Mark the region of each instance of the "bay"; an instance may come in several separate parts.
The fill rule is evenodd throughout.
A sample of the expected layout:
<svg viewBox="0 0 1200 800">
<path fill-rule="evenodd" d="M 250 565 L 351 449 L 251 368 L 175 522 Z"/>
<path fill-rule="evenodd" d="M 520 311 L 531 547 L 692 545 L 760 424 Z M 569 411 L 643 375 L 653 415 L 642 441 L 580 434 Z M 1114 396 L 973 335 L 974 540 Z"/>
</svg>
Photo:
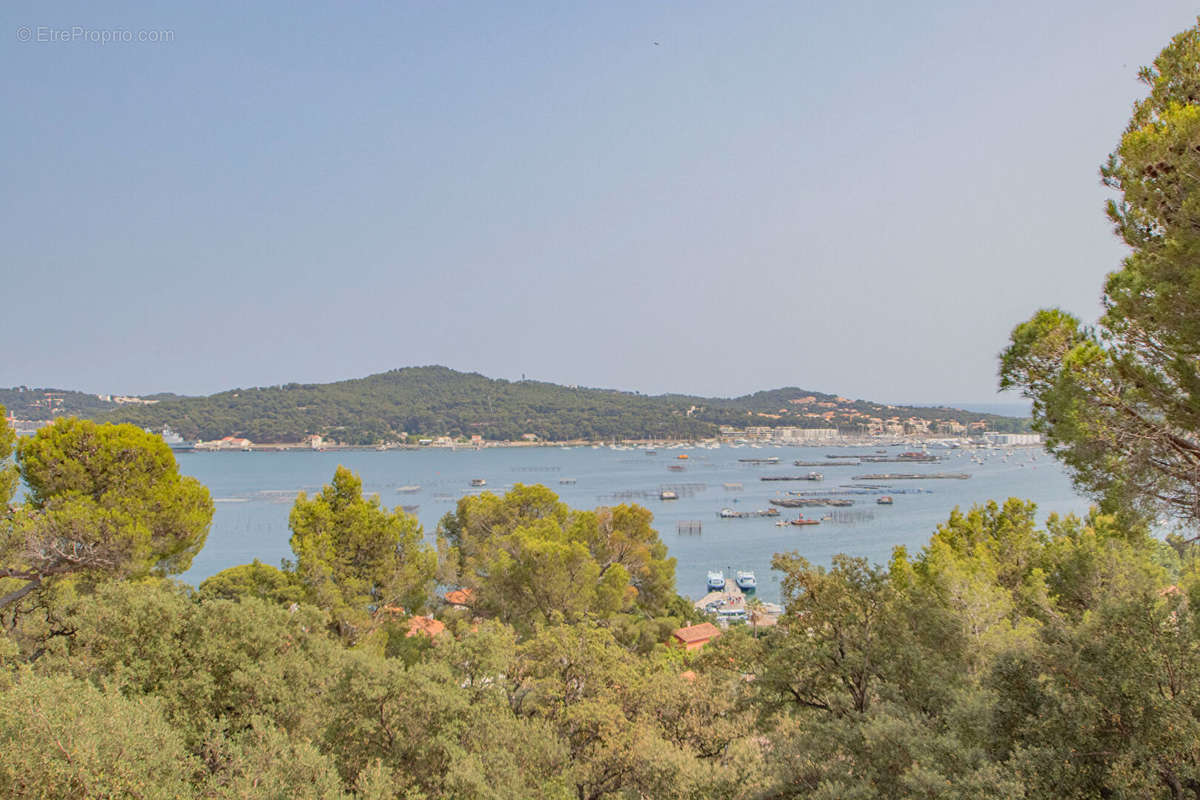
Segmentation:
<svg viewBox="0 0 1200 800">
<path fill-rule="evenodd" d="M 930 449 L 945 459 L 939 463 L 877 463 L 842 467 L 825 455 L 875 454 L 874 448 L 812 447 L 722 447 L 718 449 L 687 447 L 658 449 L 652 456 L 639 449 L 529 447 L 317 452 L 179 452 L 180 469 L 208 486 L 217 505 L 207 544 L 181 579 L 193 585 L 226 568 L 256 559 L 273 565 L 290 556 L 288 516 L 298 491 L 318 492 L 341 463 L 361 476 L 366 494 L 378 494 L 386 506 L 415 506 L 427 540 L 433 544 L 437 522 L 464 493 L 486 491 L 501 493 L 518 483 L 547 485 L 574 509 L 629 502 L 645 505 L 655 514 L 655 528 L 677 561 L 677 592 L 695 598 L 704 595 L 707 570 L 755 570 L 763 600 L 779 599 L 779 578 L 769 570 L 773 553 L 794 550 L 815 563 L 827 565 L 835 553 L 846 553 L 884 564 L 897 544 L 916 554 L 956 505 L 966 511 L 972 504 L 1015 497 L 1036 501 L 1040 522 L 1050 513 L 1085 513 L 1089 502 L 1076 494 L 1060 466 L 1037 447 L 1002 450 Z M 768 500 L 791 491 L 831 491 L 862 488 L 863 484 L 888 484 L 895 504 L 881 507 L 873 495 L 846 495 L 856 503 L 845 509 L 802 508 L 810 519 L 833 513 L 836 519 L 818 525 L 777 527 L 776 520 L 795 517 L 798 511 L 784 508 L 780 518 L 718 519 L 721 508 L 749 511 L 770 508 Z M 870 473 L 928 473 L 966 472 L 970 479 L 855 481 L 852 476 Z M 766 475 L 800 475 L 820 471 L 823 481 L 776 482 L 759 480 Z M 677 524 L 698 520 L 699 534 L 677 533 Z M 751 465 L 738 459 L 778 457 L 776 465 Z M 663 487 L 676 489 L 679 500 L 659 500 Z M 794 467 L 792 460 L 823 462 L 821 467 Z M 484 488 L 470 486 L 476 478 L 487 482 Z M 419 486 L 417 491 L 400 493 L 397 488 Z M 741 484 L 741 491 L 726 488 L 724 484 Z"/>
</svg>

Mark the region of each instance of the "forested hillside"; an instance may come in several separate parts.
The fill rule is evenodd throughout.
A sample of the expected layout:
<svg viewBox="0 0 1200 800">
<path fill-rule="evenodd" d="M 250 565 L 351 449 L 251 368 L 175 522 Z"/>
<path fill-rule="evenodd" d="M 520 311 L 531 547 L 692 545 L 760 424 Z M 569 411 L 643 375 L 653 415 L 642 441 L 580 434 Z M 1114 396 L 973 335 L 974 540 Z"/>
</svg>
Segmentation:
<svg viewBox="0 0 1200 800">
<path fill-rule="evenodd" d="M 122 407 L 101 418 L 156 429 L 166 425 L 188 438 L 213 439 L 228 435 L 243 436 L 257 442 L 296 442 L 315 432 L 352 445 L 398 440 L 402 433 L 421 435 L 480 436 L 490 440 L 514 440 L 531 433 L 544 440 L 670 438 L 715 436 L 720 425 L 751 426 L 842 427 L 849 431 L 863 430 L 868 418 L 950 420 L 963 424 L 983 420 L 992 430 L 1021 430 L 1024 421 L 951 409 L 894 407 L 793 388 L 778 389 L 726 400 L 682 395 L 649 396 L 612 390 L 570 387 L 534 381 L 509 382 L 435 366 L 405 368 L 357 379 L 325 384 L 300 384 L 233 390 L 206 397 L 164 399 L 152 406 Z"/>
</svg>

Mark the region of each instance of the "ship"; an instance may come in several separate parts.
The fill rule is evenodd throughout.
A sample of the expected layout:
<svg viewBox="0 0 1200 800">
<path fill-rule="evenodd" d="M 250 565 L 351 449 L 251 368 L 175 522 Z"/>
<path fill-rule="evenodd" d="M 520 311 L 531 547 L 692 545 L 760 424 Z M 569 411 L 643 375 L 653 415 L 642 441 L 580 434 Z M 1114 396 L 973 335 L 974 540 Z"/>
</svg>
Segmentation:
<svg viewBox="0 0 1200 800">
<path fill-rule="evenodd" d="M 196 442 L 186 440 L 180 435 L 167 427 L 162 428 L 162 437 L 169 447 L 174 451 L 190 451 L 195 449 Z"/>
<path fill-rule="evenodd" d="M 752 591 L 756 589 L 756 579 L 754 571 L 747 571 L 739 570 L 736 574 L 736 583 L 738 587 L 744 591 Z"/>
<path fill-rule="evenodd" d="M 722 571 L 718 570 L 710 570 L 707 574 L 707 588 L 711 591 L 722 591 L 725 587 L 725 580 Z"/>
</svg>

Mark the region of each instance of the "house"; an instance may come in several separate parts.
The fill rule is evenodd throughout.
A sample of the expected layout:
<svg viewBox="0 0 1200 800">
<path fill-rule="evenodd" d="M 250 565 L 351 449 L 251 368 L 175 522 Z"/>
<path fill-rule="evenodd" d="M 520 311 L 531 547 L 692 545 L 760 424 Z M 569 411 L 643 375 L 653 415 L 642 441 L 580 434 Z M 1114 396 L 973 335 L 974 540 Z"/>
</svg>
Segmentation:
<svg viewBox="0 0 1200 800">
<path fill-rule="evenodd" d="M 413 616 L 409 621 L 409 628 L 405 637 L 413 637 L 414 635 L 423 634 L 433 639 L 446 631 L 444 623 L 431 617 L 419 616 Z"/>
<path fill-rule="evenodd" d="M 469 588 L 465 589 L 458 589 L 447 592 L 444 596 L 445 602 L 455 608 L 461 608 L 466 609 L 471 607 L 474 601 L 474 593 L 472 589 Z"/>
<path fill-rule="evenodd" d="M 698 650 L 710 641 L 720 636 L 722 632 L 715 625 L 709 622 L 699 624 L 676 629 L 673 633 L 674 641 L 689 651 Z"/>
</svg>

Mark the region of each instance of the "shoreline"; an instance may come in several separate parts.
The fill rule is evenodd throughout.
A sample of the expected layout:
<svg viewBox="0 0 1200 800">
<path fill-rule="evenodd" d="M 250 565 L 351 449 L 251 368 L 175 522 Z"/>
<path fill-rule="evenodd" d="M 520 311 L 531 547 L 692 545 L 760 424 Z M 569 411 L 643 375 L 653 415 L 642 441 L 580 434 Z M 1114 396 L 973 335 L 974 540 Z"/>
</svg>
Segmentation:
<svg viewBox="0 0 1200 800">
<path fill-rule="evenodd" d="M 474 452 L 486 449 L 551 448 L 637 449 L 642 450 L 691 448 L 712 449 L 728 447 L 733 449 L 800 448 L 923 447 L 934 446 L 947 449 L 978 449 L 1024 447 L 1043 447 L 1043 442 L 1001 443 L 981 441 L 977 438 L 928 436 L 924 437 L 909 436 L 901 438 L 863 438 L 845 437 L 807 442 L 752 441 L 740 439 L 661 440 L 657 439 L 584 440 L 547 441 L 543 442 L 490 441 L 481 443 L 432 444 L 344 445 L 330 444 L 314 447 L 309 443 L 253 443 L 248 447 L 209 447 L 171 448 L 177 453 L 265 452 L 311 452 L 460 451 Z"/>
</svg>

